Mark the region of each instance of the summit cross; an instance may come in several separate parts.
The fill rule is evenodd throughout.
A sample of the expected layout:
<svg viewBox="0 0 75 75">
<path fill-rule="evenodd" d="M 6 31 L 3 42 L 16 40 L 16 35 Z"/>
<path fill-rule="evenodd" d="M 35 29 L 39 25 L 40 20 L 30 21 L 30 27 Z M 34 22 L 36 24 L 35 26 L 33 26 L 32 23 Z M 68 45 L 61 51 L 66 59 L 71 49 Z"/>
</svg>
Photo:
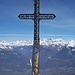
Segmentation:
<svg viewBox="0 0 75 75">
<path fill-rule="evenodd" d="M 41 14 L 40 11 L 40 0 L 34 0 L 34 13 L 32 14 L 20 14 L 18 17 L 22 20 L 26 19 L 27 20 L 34 20 L 34 39 L 33 44 L 32 57 L 32 65 L 31 63 L 32 67 L 32 75 L 40 75 L 39 69 L 39 65 L 40 61 L 39 63 L 40 59 L 40 40 L 39 33 L 39 29 L 40 25 L 39 27 L 40 20 L 45 20 L 49 19 L 53 20 L 56 16 L 53 14 Z"/>
</svg>

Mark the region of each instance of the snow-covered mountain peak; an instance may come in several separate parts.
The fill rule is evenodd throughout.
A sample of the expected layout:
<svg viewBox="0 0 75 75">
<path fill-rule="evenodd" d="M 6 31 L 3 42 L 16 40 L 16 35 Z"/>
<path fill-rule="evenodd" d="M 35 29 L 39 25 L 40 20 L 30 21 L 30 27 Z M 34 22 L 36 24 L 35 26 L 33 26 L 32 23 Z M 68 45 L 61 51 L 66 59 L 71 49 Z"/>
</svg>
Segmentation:
<svg viewBox="0 0 75 75">
<path fill-rule="evenodd" d="M 75 40 L 71 40 L 68 42 L 68 46 L 73 47 L 75 46 Z"/>
<path fill-rule="evenodd" d="M 41 45 L 48 45 L 46 46 L 53 45 L 64 45 L 68 43 L 69 42 L 60 38 L 58 39 L 49 38 L 51 39 L 42 39 L 41 41 Z"/>
<path fill-rule="evenodd" d="M 40 42 L 41 45 L 49 46 L 52 45 L 53 47 L 56 46 L 61 46 L 59 47 L 67 45 L 68 46 L 74 47 L 75 45 L 75 40 L 69 40 L 69 41 L 61 39 L 62 38 L 57 39 L 53 39 L 53 38 L 48 39 L 44 38 L 45 39 L 41 39 Z M 12 49 L 12 47 L 19 46 L 28 46 L 33 45 L 33 41 L 29 40 L 25 40 L 27 41 L 23 40 L 21 41 L 10 42 L 6 41 L 0 41 L 0 48 L 4 49 L 4 48 L 8 49 L 6 48 Z"/>
<path fill-rule="evenodd" d="M 3 49 L 12 49 L 13 47 L 20 46 L 27 46 L 32 45 L 33 42 L 29 40 L 25 41 L 18 41 L 12 42 L 4 41 L 0 41 L 0 48 Z"/>
<path fill-rule="evenodd" d="M 27 40 L 25 41 L 19 41 L 13 42 L 14 46 L 23 46 L 28 45 L 26 46 L 31 45 L 32 45 L 33 42 L 31 40 Z"/>
</svg>

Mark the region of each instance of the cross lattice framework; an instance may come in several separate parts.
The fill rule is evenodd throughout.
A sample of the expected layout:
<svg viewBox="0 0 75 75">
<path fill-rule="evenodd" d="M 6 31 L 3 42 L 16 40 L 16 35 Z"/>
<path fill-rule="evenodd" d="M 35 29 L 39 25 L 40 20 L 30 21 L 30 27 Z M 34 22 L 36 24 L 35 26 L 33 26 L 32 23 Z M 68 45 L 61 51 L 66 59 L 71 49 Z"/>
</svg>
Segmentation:
<svg viewBox="0 0 75 75">
<path fill-rule="evenodd" d="M 34 13 L 32 14 L 20 14 L 18 17 L 23 20 L 25 19 L 28 20 L 26 19 L 30 20 L 34 20 L 34 40 L 33 45 L 32 58 L 32 75 L 39 75 L 40 74 L 39 71 L 39 67 L 40 53 L 40 44 L 39 31 L 39 24 L 40 20 L 45 20 L 49 19 L 53 20 L 56 16 L 53 14 L 40 14 L 40 0 L 34 0 Z"/>
</svg>

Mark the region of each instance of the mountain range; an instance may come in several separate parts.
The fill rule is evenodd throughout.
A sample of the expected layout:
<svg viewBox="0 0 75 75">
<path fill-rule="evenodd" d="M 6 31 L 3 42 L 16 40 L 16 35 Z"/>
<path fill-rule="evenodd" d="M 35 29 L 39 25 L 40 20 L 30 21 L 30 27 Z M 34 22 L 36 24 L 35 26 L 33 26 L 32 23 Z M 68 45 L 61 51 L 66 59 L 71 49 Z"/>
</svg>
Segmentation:
<svg viewBox="0 0 75 75">
<path fill-rule="evenodd" d="M 55 39 L 52 38 L 48 39 L 44 39 L 46 38 L 40 40 L 40 74 L 43 75 L 41 74 L 46 75 L 61 75 L 59 74 L 64 75 L 62 74 L 67 75 L 71 75 L 75 74 L 75 40 L 71 40 Z M 20 41 L 12 42 L 4 41 L 0 41 L 0 75 L 31 75 L 31 68 L 29 60 L 31 59 L 32 55 L 32 49 L 33 41 L 29 40 L 24 41 L 24 40 Z"/>
</svg>

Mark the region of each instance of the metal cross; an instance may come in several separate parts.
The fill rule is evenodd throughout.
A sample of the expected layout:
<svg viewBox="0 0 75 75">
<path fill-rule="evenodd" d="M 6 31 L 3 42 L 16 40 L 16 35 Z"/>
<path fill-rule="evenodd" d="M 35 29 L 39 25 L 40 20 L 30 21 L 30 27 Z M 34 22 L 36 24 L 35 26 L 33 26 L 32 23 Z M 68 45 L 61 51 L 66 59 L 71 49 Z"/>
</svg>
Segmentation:
<svg viewBox="0 0 75 75">
<path fill-rule="evenodd" d="M 39 31 L 39 24 L 40 20 L 45 20 L 49 19 L 53 20 L 56 16 L 53 14 L 40 14 L 40 0 L 34 0 L 34 13 L 32 14 L 20 14 L 18 17 L 23 20 L 26 19 L 30 20 L 34 20 L 34 40 L 33 45 L 32 58 L 32 75 L 39 75 L 40 74 L 39 71 L 39 67 L 40 53 L 40 44 Z"/>
</svg>

